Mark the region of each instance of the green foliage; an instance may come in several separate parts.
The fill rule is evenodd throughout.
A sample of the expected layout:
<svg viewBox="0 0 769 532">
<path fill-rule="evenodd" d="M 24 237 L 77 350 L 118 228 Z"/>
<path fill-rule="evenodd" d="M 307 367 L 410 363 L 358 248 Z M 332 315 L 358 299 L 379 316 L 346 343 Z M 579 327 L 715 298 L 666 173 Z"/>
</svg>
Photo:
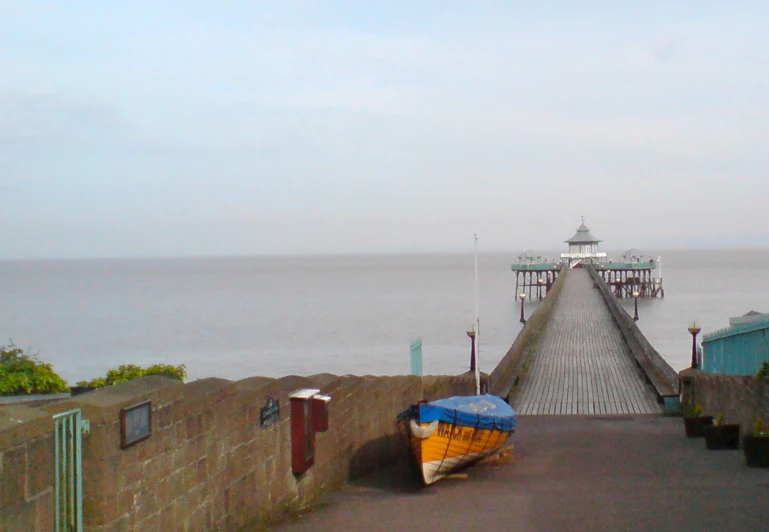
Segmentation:
<svg viewBox="0 0 769 532">
<path fill-rule="evenodd" d="M 769 360 L 765 360 L 767 361 L 763 361 L 761 366 L 757 372 L 756 377 L 760 378 L 764 378 L 769 377 Z"/>
<path fill-rule="evenodd" d="M 163 364 L 155 364 L 146 368 L 141 367 L 133 364 L 126 365 L 121 365 L 115 369 L 110 369 L 104 377 L 95 378 L 89 381 L 83 381 L 77 382 L 78 386 L 85 386 L 102 387 L 109 386 L 152 375 L 159 375 L 183 381 L 187 376 L 185 364 L 176 366 Z"/>
<path fill-rule="evenodd" d="M 22 395 L 66 392 L 70 389 L 67 384 L 53 369 L 51 364 L 39 361 L 35 355 L 27 354 L 11 341 L 8 345 L 0 345 L 0 395 Z"/>
<path fill-rule="evenodd" d="M 697 404 L 696 403 L 694 410 L 694 417 L 700 417 L 702 414 L 702 409 L 701 405 Z"/>
<path fill-rule="evenodd" d="M 764 423 L 762 417 L 756 417 L 753 426 L 753 435 L 758 437 L 762 437 L 769 436 L 769 430 Z"/>
<path fill-rule="evenodd" d="M 714 425 L 719 426 L 723 425 L 724 423 L 724 416 L 723 412 L 718 412 L 714 420 Z"/>
</svg>

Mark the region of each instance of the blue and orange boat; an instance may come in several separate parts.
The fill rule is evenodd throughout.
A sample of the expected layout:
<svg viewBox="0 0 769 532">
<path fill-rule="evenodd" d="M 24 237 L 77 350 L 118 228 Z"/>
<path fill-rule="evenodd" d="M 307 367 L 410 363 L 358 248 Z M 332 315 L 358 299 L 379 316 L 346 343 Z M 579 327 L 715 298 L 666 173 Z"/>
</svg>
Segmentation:
<svg viewBox="0 0 769 532">
<path fill-rule="evenodd" d="M 407 438 L 411 453 L 426 486 L 449 474 L 479 461 L 499 451 L 514 431 L 517 423 L 517 414 L 510 405 L 495 395 L 487 395 L 459 396 L 413 405 L 398 415 L 399 431 Z"/>
</svg>

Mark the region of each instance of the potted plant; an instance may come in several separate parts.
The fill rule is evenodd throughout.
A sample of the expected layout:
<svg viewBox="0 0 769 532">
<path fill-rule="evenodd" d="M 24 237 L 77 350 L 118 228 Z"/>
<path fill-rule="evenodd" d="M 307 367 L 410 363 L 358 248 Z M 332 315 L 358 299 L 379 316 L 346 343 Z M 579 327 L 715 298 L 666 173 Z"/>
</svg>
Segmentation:
<svg viewBox="0 0 769 532">
<path fill-rule="evenodd" d="M 716 417 L 713 424 L 703 427 L 703 431 L 706 442 L 706 448 L 710 450 L 739 449 L 740 429 L 740 424 L 728 424 L 724 423 L 724 414 L 720 411 Z"/>
<path fill-rule="evenodd" d="M 693 415 L 684 417 L 685 428 L 687 437 L 703 437 L 703 426 L 712 425 L 713 421 L 713 416 L 702 416 L 702 408 L 698 403 L 694 409 Z"/>
<path fill-rule="evenodd" d="M 743 449 L 747 466 L 752 467 L 769 467 L 769 429 L 764 423 L 761 417 L 757 417 L 753 425 L 753 433 L 744 435 L 743 438 Z"/>
</svg>

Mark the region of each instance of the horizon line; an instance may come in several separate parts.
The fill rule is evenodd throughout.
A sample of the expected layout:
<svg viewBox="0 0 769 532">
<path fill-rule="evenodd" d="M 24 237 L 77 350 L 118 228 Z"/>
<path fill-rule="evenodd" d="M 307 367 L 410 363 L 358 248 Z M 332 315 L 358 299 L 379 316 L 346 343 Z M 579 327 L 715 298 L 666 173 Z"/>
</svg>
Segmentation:
<svg viewBox="0 0 769 532">
<path fill-rule="evenodd" d="M 375 257 L 380 256 L 418 256 L 441 255 L 465 255 L 473 253 L 473 249 L 469 247 L 467 251 L 453 250 L 411 251 L 370 251 L 286 252 L 273 253 L 193 254 L 165 255 L 147 255 L 61 256 L 57 257 L 51 256 L 0 258 L 0 262 L 51 261 L 92 261 L 131 260 L 229 259 L 266 258 L 311 258 L 365 256 Z M 654 248 L 654 253 L 642 253 L 650 255 L 658 255 L 666 251 L 680 252 L 691 251 L 749 251 L 769 250 L 769 245 L 717 246 L 663 246 Z M 508 254 L 513 258 L 524 251 L 533 251 L 546 253 L 556 253 L 560 256 L 561 251 L 553 249 L 523 247 L 516 251 L 495 249 L 479 250 L 479 255 L 492 255 Z M 627 248 L 605 248 L 611 252 L 624 252 Z"/>
</svg>

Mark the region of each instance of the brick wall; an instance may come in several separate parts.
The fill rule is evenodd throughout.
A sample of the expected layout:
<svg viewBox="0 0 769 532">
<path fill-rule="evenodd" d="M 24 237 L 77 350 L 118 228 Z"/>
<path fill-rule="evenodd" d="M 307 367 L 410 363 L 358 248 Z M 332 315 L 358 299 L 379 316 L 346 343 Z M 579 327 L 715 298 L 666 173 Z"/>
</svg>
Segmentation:
<svg viewBox="0 0 769 532">
<path fill-rule="evenodd" d="M 101 532 L 165 530 L 174 531 L 235 530 L 280 516 L 283 512 L 299 508 L 352 479 L 403 458 L 405 450 L 396 429 L 395 415 L 425 395 L 433 397 L 473 393 L 474 382 L 470 374 L 454 377 L 431 376 L 424 379 L 411 376 L 384 377 L 320 375 L 309 377 L 290 376 L 279 379 L 255 377 L 235 382 L 213 378 L 184 383 L 160 377 L 149 377 L 35 408 L 17 406 L 0 409 L 0 532 L 53 531 L 53 414 L 79 407 L 92 426 L 90 434 L 83 436 L 84 519 L 86 532 Z M 289 393 L 308 386 L 331 396 L 329 431 L 316 434 L 315 466 L 299 478 L 292 475 Z M 119 410 L 146 400 L 152 400 L 153 435 L 147 440 L 124 450 L 120 448 Z M 259 424 L 260 409 L 269 397 L 280 400 L 280 421 L 264 429 Z"/>
<path fill-rule="evenodd" d="M 725 423 L 736 423 L 741 425 L 741 434 L 750 433 L 756 416 L 761 416 L 765 423 L 769 423 L 769 378 L 757 378 L 750 376 L 731 376 L 702 373 L 698 373 L 694 379 L 694 404 L 698 404 L 702 407 L 703 415 L 711 415 L 716 416 L 718 412 L 723 412 Z"/>
</svg>

